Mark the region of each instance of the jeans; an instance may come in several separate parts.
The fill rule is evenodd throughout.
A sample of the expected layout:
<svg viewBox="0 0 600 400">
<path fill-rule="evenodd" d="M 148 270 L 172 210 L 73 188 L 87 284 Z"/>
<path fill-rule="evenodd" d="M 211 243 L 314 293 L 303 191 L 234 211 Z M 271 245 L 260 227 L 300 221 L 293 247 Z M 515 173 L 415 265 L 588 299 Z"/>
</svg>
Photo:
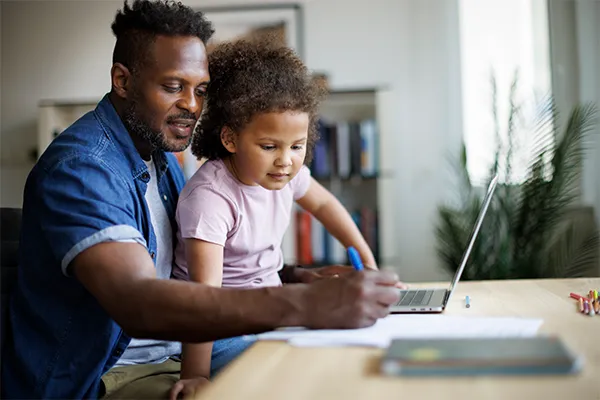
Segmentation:
<svg viewBox="0 0 600 400">
<path fill-rule="evenodd" d="M 218 374 L 220 370 L 236 358 L 255 342 L 255 339 L 250 336 L 245 337 L 237 337 L 218 340 L 213 343 L 212 355 L 211 358 L 211 378 Z"/>
</svg>

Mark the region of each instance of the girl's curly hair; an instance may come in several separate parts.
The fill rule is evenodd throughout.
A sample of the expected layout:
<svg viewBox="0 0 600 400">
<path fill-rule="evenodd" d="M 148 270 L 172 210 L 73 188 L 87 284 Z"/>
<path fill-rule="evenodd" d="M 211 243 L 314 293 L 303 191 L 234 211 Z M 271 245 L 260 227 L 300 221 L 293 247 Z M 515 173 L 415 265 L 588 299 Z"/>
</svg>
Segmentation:
<svg viewBox="0 0 600 400">
<path fill-rule="evenodd" d="M 276 44 L 274 40 L 254 41 L 238 40 L 217 45 L 208 57 L 210 78 L 203 114 L 198 125 L 192 144 L 192 152 L 196 157 L 212 160 L 225 158 L 231 154 L 221 143 L 221 131 L 224 126 L 229 127 L 234 133 L 238 133 L 258 114 L 270 112 L 304 112 L 309 114 L 309 126 L 305 164 L 309 163 L 312 157 L 312 150 L 318 137 L 317 128 L 317 114 L 319 105 L 326 92 L 325 88 L 317 84 L 299 57 L 289 48 Z"/>
</svg>

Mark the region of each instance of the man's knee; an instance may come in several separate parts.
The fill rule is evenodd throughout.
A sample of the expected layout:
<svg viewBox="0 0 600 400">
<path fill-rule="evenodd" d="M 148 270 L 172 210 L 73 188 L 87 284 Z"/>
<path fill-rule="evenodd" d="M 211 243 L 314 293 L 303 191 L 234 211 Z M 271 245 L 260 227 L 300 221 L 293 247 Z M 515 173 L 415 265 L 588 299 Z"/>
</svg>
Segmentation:
<svg viewBox="0 0 600 400">
<path fill-rule="evenodd" d="M 170 359 L 162 363 L 156 364 L 148 364 L 116 367 L 108 371 L 101 379 L 105 389 L 101 398 L 106 399 L 167 399 L 172 386 L 179 380 L 181 368 L 181 362 Z"/>
<path fill-rule="evenodd" d="M 179 379 L 179 373 L 164 373 L 156 375 L 144 377 L 129 383 L 108 395 L 103 399 L 152 399 L 161 400 L 168 399 L 170 390 Z"/>
</svg>

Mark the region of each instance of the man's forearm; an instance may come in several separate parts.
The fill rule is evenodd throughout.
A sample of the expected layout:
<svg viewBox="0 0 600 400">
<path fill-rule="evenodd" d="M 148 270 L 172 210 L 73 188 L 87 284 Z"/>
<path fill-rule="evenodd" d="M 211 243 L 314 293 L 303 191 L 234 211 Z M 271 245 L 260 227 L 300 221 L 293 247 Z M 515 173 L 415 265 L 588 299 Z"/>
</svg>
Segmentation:
<svg viewBox="0 0 600 400">
<path fill-rule="evenodd" d="M 139 306 L 131 308 L 138 315 L 131 315 L 126 318 L 127 322 L 123 327 L 129 335 L 140 338 L 150 338 L 194 342 L 214 341 L 222 338 L 262 332 L 284 326 L 303 325 L 304 315 L 300 288 L 291 286 L 243 290 L 213 287 L 206 285 L 173 280 L 149 279 L 138 283 L 128 296 L 129 300 Z"/>
<path fill-rule="evenodd" d="M 153 262 L 144 247 L 136 243 L 121 243 L 109 242 L 93 246 L 79 254 L 72 262 L 72 270 L 76 277 L 97 300 L 110 316 L 132 337 L 149 338 L 196 343 L 270 330 L 281 326 L 304 325 L 310 316 L 307 312 L 305 291 L 301 285 L 244 290 L 220 288 L 198 283 L 157 279 Z"/>
<path fill-rule="evenodd" d="M 261 332 L 285 326 L 304 326 L 317 329 L 323 328 L 332 329 L 365 327 L 373 324 L 376 319 L 388 315 L 388 305 L 398 301 L 398 291 L 390 286 L 397 284 L 397 277 L 389 274 L 357 273 L 345 279 L 323 280 L 310 285 L 289 285 L 256 289 L 242 289 L 218 288 L 204 284 L 173 280 L 157 279 L 154 265 L 145 248 L 137 243 L 121 243 L 109 242 L 95 245 L 77 255 L 71 265 L 73 274 L 117 323 L 132 337 L 147 338 L 196 343 Z"/>
</svg>

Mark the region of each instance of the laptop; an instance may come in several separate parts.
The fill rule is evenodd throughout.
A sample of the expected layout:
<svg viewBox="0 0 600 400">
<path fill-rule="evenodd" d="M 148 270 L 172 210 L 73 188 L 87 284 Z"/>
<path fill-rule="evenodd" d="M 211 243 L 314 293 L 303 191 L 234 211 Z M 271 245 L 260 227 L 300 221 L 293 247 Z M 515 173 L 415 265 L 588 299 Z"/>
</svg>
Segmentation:
<svg viewBox="0 0 600 400">
<path fill-rule="evenodd" d="M 487 211 L 497 184 L 497 174 L 491 181 L 484 199 L 483 204 L 476 221 L 467 246 L 455 275 L 448 289 L 429 289 L 425 288 L 415 289 L 400 290 L 400 299 L 398 303 L 390 308 L 390 313 L 439 313 L 443 312 L 459 280 L 467 262 Z"/>
</svg>

